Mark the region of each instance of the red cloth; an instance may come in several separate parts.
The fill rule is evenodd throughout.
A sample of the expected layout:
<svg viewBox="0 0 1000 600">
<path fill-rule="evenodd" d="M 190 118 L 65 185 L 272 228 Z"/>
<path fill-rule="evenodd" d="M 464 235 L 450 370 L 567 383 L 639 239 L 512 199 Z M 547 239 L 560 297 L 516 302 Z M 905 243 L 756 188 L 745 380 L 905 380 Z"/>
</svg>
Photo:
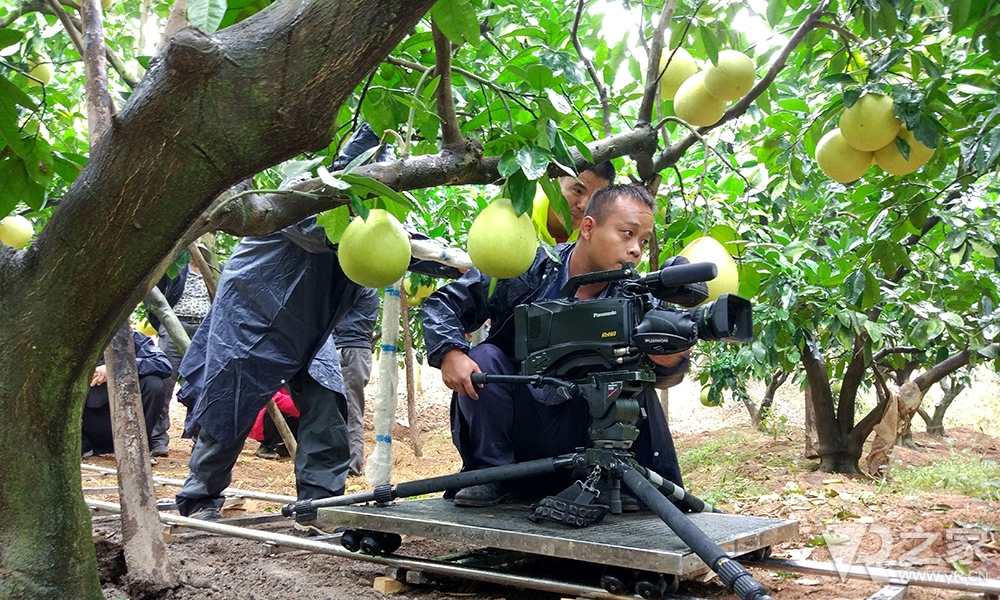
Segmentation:
<svg viewBox="0 0 1000 600">
<path fill-rule="evenodd" d="M 300 414 L 292 399 L 284 388 L 282 388 L 272 396 L 280 412 L 291 417 L 298 418 Z M 260 442 L 264 441 L 264 416 L 268 410 L 265 406 L 260 412 L 248 437 Z"/>
</svg>

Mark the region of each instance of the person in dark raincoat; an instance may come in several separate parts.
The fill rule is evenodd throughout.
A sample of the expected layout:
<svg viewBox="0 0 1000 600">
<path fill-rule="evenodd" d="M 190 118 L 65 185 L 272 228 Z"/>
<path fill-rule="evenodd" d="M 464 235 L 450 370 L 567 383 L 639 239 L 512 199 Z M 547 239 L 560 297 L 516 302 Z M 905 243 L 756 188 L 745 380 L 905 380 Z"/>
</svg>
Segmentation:
<svg viewBox="0 0 1000 600">
<path fill-rule="evenodd" d="M 273 234 L 242 239 L 224 269 L 213 305 L 195 335 L 179 369 L 186 382 L 180 395 L 195 402 L 185 430 L 200 426 L 189 465 L 190 472 L 175 500 L 180 514 L 208 520 L 218 519 L 223 500 L 221 493 L 230 483 L 232 469 L 258 413 L 279 387 L 286 386 L 300 412 L 295 468 L 298 499 L 315 499 L 342 494 L 351 458 L 346 420 L 347 411 L 336 348 L 329 334 L 354 304 L 363 289 L 343 275 L 335 252 L 314 216 Z M 364 124 L 334 163 L 334 169 L 342 169 L 350 160 L 378 143 L 378 137 Z M 296 528 L 316 534 L 316 513 L 296 515 Z"/>
<path fill-rule="evenodd" d="M 470 373 L 520 374 L 520 363 L 514 357 L 515 336 L 513 315 L 515 306 L 540 300 L 554 299 L 569 277 L 595 271 L 620 268 L 623 262 L 638 263 L 652 232 L 655 201 L 643 187 L 609 186 L 594 192 L 576 243 L 556 246 L 561 262 L 553 260 L 540 247 L 532 266 L 520 277 L 499 280 L 491 291 L 491 278 L 474 269 L 455 282 L 439 289 L 425 300 L 422 320 L 429 364 L 442 369 L 442 380 L 455 393 L 451 411 L 453 441 L 463 459 L 463 470 L 473 470 L 571 453 L 588 443 L 589 410 L 585 402 L 564 400 L 551 388 L 534 389 L 524 384 L 492 384 L 473 386 Z M 683 484 L 672 440 L 654 388 L 671 386 L 681 381 L 690 361 L 686 353 L 652 357 L 657 382 L 646 385 L 638 398 L 646 416 L 639 420 L 640 435 L 631 448 L 640 463 L 679 485 Z M 571 482 L 548 476 L 543 480 L 524 481 L 520 486 L 508 482 L 490 483 L 464 488 L 453 496 L 456 506 L 489 506 L 521 496 L 537 497 L 554 493 Z M 584 285 L 577 291 L 578 300 L 618 296 L 621 282 Z M 488 339 L 471 349 L 464 334 L 477 330 L 489 318 L 491 325 Z"/>
</svg>

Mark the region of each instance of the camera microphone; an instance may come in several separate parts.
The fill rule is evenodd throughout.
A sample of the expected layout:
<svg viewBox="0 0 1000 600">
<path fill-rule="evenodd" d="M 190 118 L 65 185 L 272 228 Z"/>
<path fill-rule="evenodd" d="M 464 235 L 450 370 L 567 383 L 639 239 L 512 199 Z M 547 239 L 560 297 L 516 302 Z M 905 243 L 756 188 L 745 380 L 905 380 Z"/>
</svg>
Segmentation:
<svg viewBox="0 0 1000 600">
<path fill-rule="evenodd" d="M 641 277 L 638 281 L 641 285 L 664 288 L 672 288 L 694 283 L 705 282 L 716 278 L 718 274 L 717 266 L 710 262 L 688 263 L 686 264 L 678 262 L 672 265 L 665 265 L 665 268 Z"/>
</svg>

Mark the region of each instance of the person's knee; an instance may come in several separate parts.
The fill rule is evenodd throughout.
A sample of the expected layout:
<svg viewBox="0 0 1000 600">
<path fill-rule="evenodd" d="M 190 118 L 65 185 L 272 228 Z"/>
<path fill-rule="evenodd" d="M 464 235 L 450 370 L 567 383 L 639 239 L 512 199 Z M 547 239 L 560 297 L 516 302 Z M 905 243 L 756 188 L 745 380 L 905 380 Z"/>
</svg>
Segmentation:
<svg viewBox="0 0 1000 600">
<path fill-rule="evenodd" d="M 140 385 L 140 391 L 144 407 L 160 406 L 166 395 L 166 387 L 164 378 L 154 375 L 141 377 L 139 381 Z"/>
<path fill-rule="evenodd" d="M 483 343 L 473 347 L 468 351 L 468 356 L 477 363 L 482 371 L 486 373 L 502 373 L 509 374 L 515 371 L 514 364 L 511 358 L 505 355 L 500 348 L 492 344 Z"/>
</svg>

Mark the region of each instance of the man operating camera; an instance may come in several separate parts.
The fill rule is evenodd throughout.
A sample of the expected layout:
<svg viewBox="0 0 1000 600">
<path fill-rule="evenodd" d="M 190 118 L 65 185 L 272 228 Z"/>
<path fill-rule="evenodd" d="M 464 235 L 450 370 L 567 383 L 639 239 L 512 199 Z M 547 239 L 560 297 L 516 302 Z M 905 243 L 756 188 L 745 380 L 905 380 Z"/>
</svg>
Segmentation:
<svg viewBox="0 0 1000 600">
<path fill-rule="evenodd" d="M 506 375 L 520 374 L 520 365 L 515 356 L 514 308 L 518 305 L 555 298 L 569 278 L 588 273 L 621 268 L 624 263 L 638 263 L 653 233 L 655 200 L 645 187 L 615 184 L 594 192 L 580 227 L 578 242 L 556 246 L 561 262 L 553 260 L 540 248 L 533 264 L 522 276 L 497 281 L 491 294 L 491 279 L 475 269 L 429 296 L 423 307 L 423 327 L 430 365 L 441 368 L 443 383 L 456 392 L 451 413 L 453 440 L 464 462 L 463 470 L 475 470 L 571 453 L 587 445 L 590 416 L 585 402 L 567 400 L 550 388 L 535 388 L 522 384 L 473 385 L 471 375 L 478 372 Z M 641 432 L 631 447 L 639 463 L 682 486 L 674 445 L 654 389 L 678 384 L 689 366 L 686 352 L 651 357 L 657 380 L 645 385 L 637 398 L 646 415 L 637 424 Z M 492 482 L 461 489 L 454 496 L 455 505 L 479 507 L 542 496 L 564 487 L 567 482 L 548 476 L 544 481 Z M 621 281 L 586 284 L 577 289 L 576 300 L 617 297 L 621 291 Z M 464 335 L 479 328 L 489 318 L 492 324 L 487 340 L 471 349 Z"/>
</svg>

